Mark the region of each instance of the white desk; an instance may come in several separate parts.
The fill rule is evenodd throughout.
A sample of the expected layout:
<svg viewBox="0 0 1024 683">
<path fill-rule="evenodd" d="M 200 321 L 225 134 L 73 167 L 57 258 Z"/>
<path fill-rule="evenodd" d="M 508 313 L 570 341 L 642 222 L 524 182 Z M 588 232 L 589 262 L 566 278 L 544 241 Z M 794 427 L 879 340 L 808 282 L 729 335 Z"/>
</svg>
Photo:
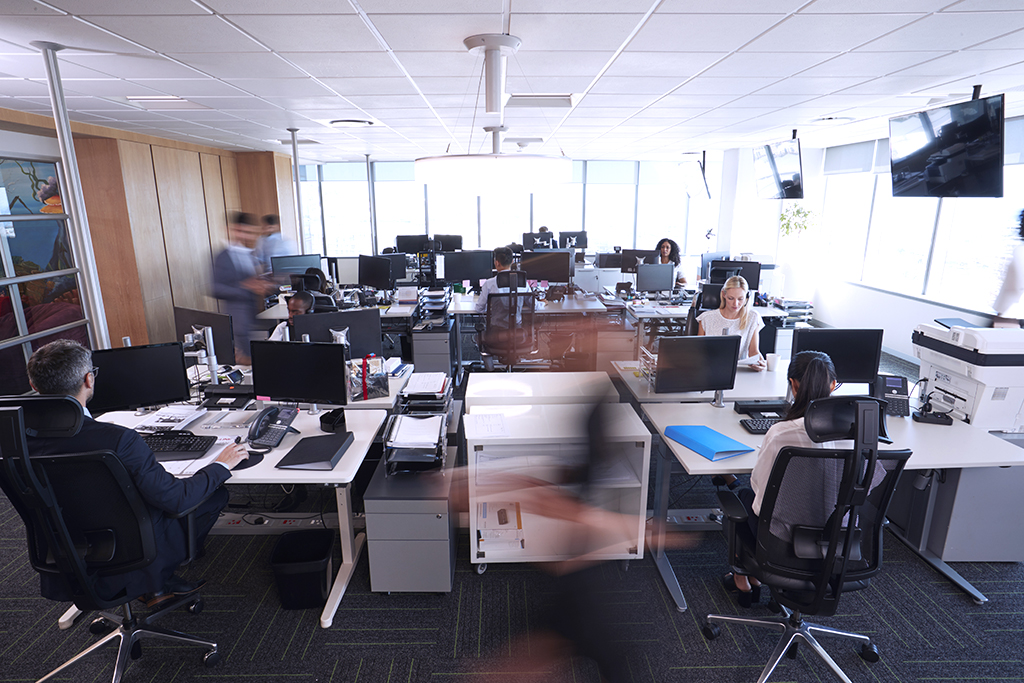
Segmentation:
<svg viewBox="0 0 1024 683">
<path fill-rule="evenodd" d="M 312 484 L 333 486 L 336 492 L 342 560 L 320 619 L 322 628 L 330 627 L 348 585 L 365 542 L 365 533 L 355 534 L 353 527 L 350 486 L 386 416 L 385 410 L 346 410 L 346 428 L 354 434 L 354 440 L 337 465 L 331 471 L 291 470 L 278 469 L 274 466 L 302 437 L 321 435 L 318 416 L 302 410 L 291 425 L 301 434 L 287 434 L 279 447 L 266 454 L 262 462 L 249 468 L 232 472 L 226 484 Z M 101 420 L 132 427 L 143 419 L 130 412 L 115 412 L 101 416 Z M 231 430 L 219 430 L 216 435 L 235 435 Z M 197 429 L 198 425 L 193 425 L 192 430 L 201 435 L 207 430 Z M 239 430 L 236 434 L 244 436 L 245 430 Z"/>
<path fill-rule="evenodd" d="M 665 319 L 678 319 L 687 317 L 690 306 L 689 304 L 679 305 L 672 305 L 654 302 L 648 304 L 630 303 L 626 306 L 630 315 L 638 320 L 650 319 L 654 320 Z M 773 307 L 755 306 L 752 309 L 761 315 L 762 319 L 787 316 L 786 312 Z"/>
<path fill-rule="evenodd" d="M 596 295 L 588 295 L 576 297 L 568 296 L 558 302 L 536 301 L 535 315 L 583 314 L 604 313 L 607 309 Z M 454 294 L 447 310 L 448 313 L 457 316 L 477 313 L 475 307 L 479 297 L 474 294 Z"/>
<path fill-rule="evenodd" d="M 604 398 L 614 391 L 610 378 L 605 372 L 537 372 L 533 373 L 472 373 L 468 379 L 465 397 L 466 411 L 471 412 L 476 407 L 487 405 L 524 405 L 583 404 L 592 403 Z"/>
<path fill-rule="evenodd" d="M 648 404 L 642 406 L 643 411 L 662 437 L 666 449 L 690 475 L 709 475 L 727 473 L 749 473 L 756 463 L 758 450 L 765 436 L 749 434 L 739 423 L 740 416 L 727 404 L 725 408 L 715 408 L 707 404 Z M 983 430 L 959 421 L 947 426 L 916 423 L 910 418 L 890 417 L 886 421 L 888 433 L 893 441 L 892 445 L 879 445 L 884 449 L 908 448 L 914 452 L 906 466 L 906 470 L 956 470 L 1024 466 L 1024 450 Z M 665 436 L 665 429 L 673 425 L 704 425 L 755 449 L 752 453 L 713 462 Z M 986 602 L 986 598 L 943 561 L 929 546 L 928 533 L 923 542 L 915 544 L 896 534 L 937 570 L 973 596 L 977 602 Z M 664 452 L 656 470 L 655 519 L 665 520 L 669 469 Z M 685 603 L 676 578 L 664 554 L 656 551 L 651 553 L 680 610 L 685 609 Z M 1000 513 L 990 510 L 982 524 L 1005 525 L 1007 529 L 1019 527 L 1018 514 L 1002 521 Z M 930 525 L 935 509 L 934 495 L 925 514 Z M 1001 477 L 1017 479 L 1024 470 L 1017 470 Z M 1007 502 L 1011 509 L 1020 508 L 1014 497 Z M 948 519 L 957 512 L 946 510 L 941 512 Z M 978 514 L 961 510 L 958 514 Z"/>
<path fill-rule="evenodd" d="M 781 359 L 775 372 L 755 371 L 743 366 L 737 368 L 734 388 L 723 392 L 724 400 L 728 402 L 762 399 L 782 399 L 787 395 L 787 382 L 788 360 Z M 689 392 L 655 393 L 648 383 L 635 374 L 638 366 L 637 361 L 612 361 L 611 364 L 636 401 L 641 404 L 654 403 L 678 403 L 711 402 L 714 398 L 714 392 Z"/>
<path fill-rule="evenodd" d="M 415 310 L 416 305 L 400 306 L 397 304 L 393 305 L 378 306 L 381 312 L 381 319 L 400 318 L 407 318 L 411 316 Z M 257 314 L 257 319 L 276 320 L 282 320 L 287 319 L 289 315 L 286 303 L 278 303 Z M 364 310 L 356 308 L 339 308 L 340 311 L 355 310 Z"/>
</svg>

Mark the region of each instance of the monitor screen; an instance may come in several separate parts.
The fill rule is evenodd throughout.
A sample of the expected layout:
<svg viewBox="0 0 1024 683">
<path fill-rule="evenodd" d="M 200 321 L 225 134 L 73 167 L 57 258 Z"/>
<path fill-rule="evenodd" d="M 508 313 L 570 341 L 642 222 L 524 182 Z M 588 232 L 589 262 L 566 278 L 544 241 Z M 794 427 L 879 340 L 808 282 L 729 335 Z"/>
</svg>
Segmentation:
<svg viewBox="0 0 1024 683">
<path fill-rule="evenodd" d="M 636 273 L 637 265 L 641 263 L 649 263 L 653 260 L 652 256 L 653 252 L 648 250 L 623 249 L 621 253 L 621 272 L 626 273 Z"/>
<path fill-rule="evenodd" d="M 960 103 L 890 119 L 890 134 L 889 141 L 893 197 L 1003 197 L 1004 125 L 1004 96 L 1000 95 Z"/>
<path fill-rule="evenodd" d="M 464 251 L 443 254 L 445 282 L 459 283 L 469 279 L 475 287 L 479 281 L 490 278 L 493 273 L 494 256 L 492 251 Z"/>
<path fill-rule="evenodd" d="M 330 330 L 348 327 L 352 358 L 362 358 L 370 354 L 382 355 L 382 337 L 379 308 L 365 308 L 294 316 L 292 337 L 297 340 L 302 340 L 302 335 L 308 334 L 311 342 L 333 342 Z"/>
<path fill-rule="evenodd" d="M 193 334 L 193 327 L 211 327 L 213 332 L 214 350 L 218 363 L 231 365 L 235 363 L 234 345 L 231 315 L 179 307 L 175 306 L 173 310 L 175 326 L 175 333 L 178 340 L 183 341 L 185 334 Z M 195 360 L 189 357 L 186 362 Z"/>
<path fill-rule="evenodd" d="M 418 253 L 426 250 L 426 246 L 428 239 L 427 235 L 400 235 L 396 236 L 396 248 L 398 252 L 405 253 Z"/>
<path fill-rule="evenodd" d="M 328 263 L 329 271 L 338 286 L 353 285 L 358 284 L 359 276 L 359 257 L 328 257 Z"/>
<path fill-rule="evenodd" d="M 321 268 L 321 256 L 318 254 L 306 254 L 300 255 L 273 256 L 271 260 L 272 272 L 275 277 L 285 277 L 292 274 L 304 274 L 308 268 Z"/>
<path fill-rule="evenodd" d="M 447 252 L 451 252 L 461 250 L 462 248 L 463 239 L 461 235 L 434 235 L 432 239 L 437 242 L 436 251 Z"/>
<path fill-rule="evenodd" d="M 391 260 L 391 279 L 396 282 L 407 280 L 407 265 L 408 263 L 407 254 L 403 253 L 391 253 L 389 254 L 380 254 L 378 258 L 385 258 Z"/>
<path fill-rule="evenodd" d="M 622 263 L 622 253 L 597 253 L 596 267 L 601 268 L 612 268 L 617 270 L 621 269 Z"/>
<path fill-rule="evenodd" d="M 94 395 L 88 405 L 93 414 L 116 410 L 126 410 L 190 400 L 190 391 L 182 343 L 171 343 L 135 346 L 93 351 L 92 364 L 98 369 Z"/>
<path fill-rule="evenodd" d="M 379 257 L 360 255 L 358 259 L 358 269 L 359 273 L 358 282 L 360 286 L 368 287 L 379 290 L 391 290 L 394 286 L 392 275 L 392 264 L 390 259 Z"/>
<path fill-rule="evenodd" d="M 684 337 L 660 337 L 655 380 L 655 393 L 665 393 L 728 390 L 734 387 L 741 336 L 688 336 Z"/>
<path fill-rule="evenodd" d="M 538 249 L 552 249 L 555 245 L 554 238 L 554 234 L 549 232 L 541 233 L 534 233 L 523 233 L 523 249 L 528 251 Z"/>
<path fill-rule="evenodd" d="M 755 290 L 759 289 L 760 274 L 761 266 L 760 262 L 750 261 L 716 260 L 712 261 L 710 266 L 711 270 L 710 278 L 713 283 L 723 283 L 734 274 L 737 274 L 745 279 L 750 290 Z M 720 277 L 725 274 L 729 277 Z M 720 271 L 728 271 L 725 273 Z"/>
<path fill-rule="evenodd" d="M 568 232 L 559 232 L 559 247 L 563 249 L 568 248 L 574 248 L 583 249 L 587 247 L 587 235 L 586 231 L 572 231 Z"/>
<path fill-rule="evenodd" d="M 637 279 L 636 290 L 642 292 L 649 292 L 670 291 L 674 288 L 675 280 L 674 274 L 675 270 L 674 263 L 666 264 L 644 264 L 637 266 Z"/>
<path fill-rule="evenodd" d="M 278 401 L 319 403 L 337 405 L 347 405 L 348 378 L 343 345 L 330 343 L 270 341 L 253 341 L 251 345 L 253 389 L 256 395 Z M 316 316 L 298 316 L 297 319 Z"/>
<path fill-rule="evenodd" d="M 799 140 L 793 139 L 764 145 L 753 150 L 755 183 L 758 197 L 764 199 L 779 199 L 786 198 L 803 199 L 801 157 Z"/>
<path fill-rule="evenodd" d="M 799 328 L 793 331 L 792 357 L 801 352 L 810 350 L 824 352 L 832 359 L 837 375 L 837 381 L 847 383 L 865 383 L 875 381 L 878 372 L 882 343 L 883 329 L 846 329 L 824 328 L 809 329 Z"/>
<path fill-rule="evenodd" d="M 711 267 L 711 263 L 716 260 L 725 260 L 730 256 L 729 252 L 706 252 L 701 255 L 701 263 L 700 278 L 705 279 L 710 277 L 709 272 Z"/>
<path fill-rule="evenodd" d="M 572 274 L 572 261 L 570 251 L 547 251 L 545 252 L 524 252 L 520 259 L 520 270 L 525 272 L 529 280 L 556 282 L 569 282 Z"/>
</svg>

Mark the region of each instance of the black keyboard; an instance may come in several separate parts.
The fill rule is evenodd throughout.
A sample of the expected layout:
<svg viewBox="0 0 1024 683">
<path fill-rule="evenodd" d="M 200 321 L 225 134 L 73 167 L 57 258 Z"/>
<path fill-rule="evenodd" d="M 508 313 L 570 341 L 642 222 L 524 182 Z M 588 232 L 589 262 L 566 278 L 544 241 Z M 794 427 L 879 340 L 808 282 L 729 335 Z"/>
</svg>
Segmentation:
<svg viewBox="0 0 1024 683">
<path fill-rule="evenodd" d="M 217 436 L 198 436 L 188 431 L 165 430 L 154 433 L 148 433 L 140 434 L 143 440 L 155 454 L 157 461 L 166 461 L 189 460 L 198 458 L 205 454 L 216 442 Z"/>
<path fill-rule="evenodd" d="M 291 424 L 298 414 L 298 409 L 291 407 L 281 408 L 274 421 L 263 434 L 249 442 L 253 445 L 261 447 L 272 448 L 277 448 L 289 430 Z"/>
<path fill-rule="evenodd" d="M 755 434 L 766 434 L 771 427 L 781 421 L 781 418 L 750 418 L 740 420 L 740 424 L 750 433 Z"/>
</svg>

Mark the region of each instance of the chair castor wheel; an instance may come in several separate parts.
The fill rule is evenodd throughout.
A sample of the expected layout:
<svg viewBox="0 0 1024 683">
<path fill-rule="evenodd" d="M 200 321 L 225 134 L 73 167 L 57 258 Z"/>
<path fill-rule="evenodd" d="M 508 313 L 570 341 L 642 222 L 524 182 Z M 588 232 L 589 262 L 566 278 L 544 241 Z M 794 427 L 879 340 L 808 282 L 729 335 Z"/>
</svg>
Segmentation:
<svg viewBox="0 0 1024 683">
<path fill-rule="evenodd" d="M 487 568 L 487 564 L 486 563 L 482 563 L 477 565 L 476 570 L 478 574 L 479 575 L 480 575 L 484 574 Z"/>
<path fill-rule="evenodd" d="M 786 652 L 786 656 L 791 659 L 796 659 L 798 652 L 798 643 L 792 643 Z"/>
<path fill-rule="evenodd" d="M 202 598 L 198 598 L 187 607 L 188 611 L 193 614 L 198 614 L 202 612 L 204 607 L 204 603 Z"/>
<path fill-rule="evenodd" d="M 220 662 L 221 656 L 219 652 L 215 650 L 208 652 L 204 654 L 203 659 L 204 664 L 207 668 L 211 668 L 215 666 Z"/>
<path fill-rule="evenodd" d="M 142 647 L 140 641 L 135 641 L 132 645 L 130 651 L 130 656 L 132 660 L 139 660 L 142 656 Z"/>
<path fill-rule="evenodd" d="M 717 638 L 721 635 L 721 629 L 717 624 L 705 623 L 702 627 L 701 631 L 704 637 L 709 640 L 713 640 Z"/>
<path fill-rule="evenodd" d="M 870 663 L 875 663 L 879 661 L 880 657 L 878 647 L 872 643 L 867 643 L 862 645 L 859 654 L 861 658 Z"/>
<path fill-rule="evenodd" d="M 101 617 L 99 617 L 91 621 L 88 628 L 89 632 L 95 635 L 105 635 L 113 630 L 112 626 L 108 621 Z"/>
</svg>

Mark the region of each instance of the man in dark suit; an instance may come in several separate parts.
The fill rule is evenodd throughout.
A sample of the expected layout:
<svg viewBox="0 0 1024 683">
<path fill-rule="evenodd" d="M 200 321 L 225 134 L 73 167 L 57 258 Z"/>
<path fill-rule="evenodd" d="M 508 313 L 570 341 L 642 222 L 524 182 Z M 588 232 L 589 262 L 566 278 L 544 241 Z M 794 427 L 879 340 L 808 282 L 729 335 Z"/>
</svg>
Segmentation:
<svg viewBox="0 0 1024 683">
<path fill-rule="evenodd" d="M 27 438 L 30 455 L 43 455 L 110 450 L 121 460 L 149 508 L 156 538 L 157 559 L 143 569 L 105 578 L 101 589 L 111 597 L 124 590 L 131 596 L 140 596 L 150 607 L 175 595 L 183 595 L 197 591 L 204 582 L 187 582 L 173 574 L 187 554 L 187 529 L 185 520 L 167 517 L 186 511 L 205 499 L 195 513 L 199 548 L 229 499 L 222 485 L 230 476 L 230 469 L 248 457 L 242 444 L 233 444 L 224 449 L 215 461 L 187 479 L 178 479 L 168 473 L 156 460 L 152 451 L 133 430 L 93 420 L 86 405 L 92 396 L 97 378 L 90 351 L 74 341 L 58 340 L 39 348 L 28 361 L 27 370 L 31 386 L 41 394 L 71 396 L 83 406 L 85 418 L 78 435 L 65 438 Z M 67 600 L 71 598 L 64 586 L 52 578 L 43 576 L 42 588 L 43 596 L 55 600 Z"/>
<path fill-rule="evenodd" d="M 250 364 L 250 343 L 255 326 L 257 313 L 262 310 L 262 298 L 275 288 L 275 284 L 262 277 L 262 269 L 253 251 L 262 231 L 251 214 L 236 212 L 231 215 L 229 230 L 230 245 L 216 256 L 213 266 L 212 280 L 214 297 L 224 302 L 224 312 L 232 316 L 232 322 L 237 363 Z"/>
</svg>

